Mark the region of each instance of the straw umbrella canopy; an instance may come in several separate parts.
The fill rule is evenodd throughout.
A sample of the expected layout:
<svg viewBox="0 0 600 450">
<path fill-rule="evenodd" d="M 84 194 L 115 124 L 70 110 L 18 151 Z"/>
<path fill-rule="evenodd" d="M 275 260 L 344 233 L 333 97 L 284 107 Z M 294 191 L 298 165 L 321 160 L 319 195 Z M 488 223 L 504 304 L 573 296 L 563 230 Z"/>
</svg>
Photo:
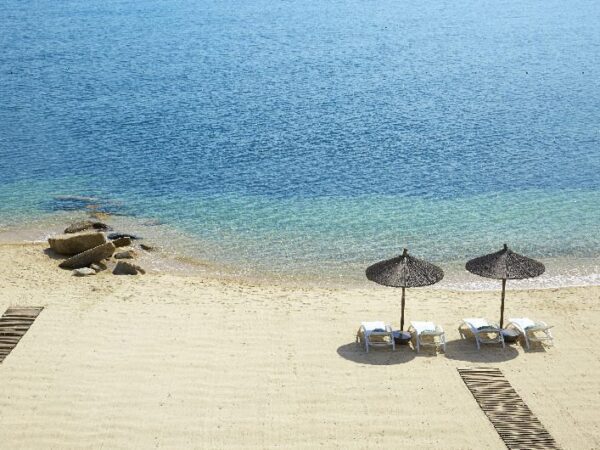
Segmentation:
<svg viewBox="0 0 600 450">
<path fill-rule="evenodd" d="M 379 262 L 369 266 L 366 270 L 366 275 L 368 279 L 382 285 L 402 288 L 401 317 L 400 327 L 402 332 L 404 327 L 405 288 L 426 286 L 434 284 L 440 281 L 444 275 L 443 270 L 437 266 L 420 259 L 409 256 L 407 249 L 404 249 L 403 254 L 397 257 Z"/>
<path fill-rule="evenodd" d="M 504 248 L 497 252 L 485 255 L 471 260 L 466 263 L 466 270 L 477 275 L 488 278 L 498 279 L 502 280 L 500 327 L 503 328 L 505 292 L 506 280 L 511 279 L 523 279 L 536 277 L 544 273 L 546 267 L 540 262 L 516 253 L 509 249 L 506 243 L 503 247 Z"/>
</svg>

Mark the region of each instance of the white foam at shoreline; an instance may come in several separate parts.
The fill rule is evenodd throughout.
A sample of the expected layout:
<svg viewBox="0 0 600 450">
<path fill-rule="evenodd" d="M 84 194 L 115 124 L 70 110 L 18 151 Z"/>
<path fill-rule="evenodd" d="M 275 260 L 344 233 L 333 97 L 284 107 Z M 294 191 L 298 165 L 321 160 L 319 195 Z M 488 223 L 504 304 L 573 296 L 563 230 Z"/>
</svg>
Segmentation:
<svg viewBox="0 0 600 450">
<path fill-rule="evenodd" d="M 516 280 L 508 280 L 506 288 L 508 290 L 550 289 L 569 287 L 596 286 L 600 285 L 600 273 L 590 273 L 592 274 L 572 275 L 558 275 L 542 278 L 544 279 Z M 432 289 L 482 291 L 499 290 L 501 281 L 489 280 L 484 281 L 452 281 L 442 282 L 437 285 L 431 286 Z"/>
<path fill-rule="evenodd" d="M 262 262 L 255 266 L 246 262 L 235 264 L 219 261 L 219 254 L 209 243 L 183 233 L 165 224 L 146 219 L 118 216 L 105 219 L 116 231 L 140 235 L 144 240 L 160 249 L 154 252 L 143 252 L 142 259 L 147 268 L 154 272 L 175 273 L 181 275 L 202 275 L 211 278 L 282 284 L 345 287 L 362 287 L 371 285 L 364 277 L 364 269 L 368 264 L 356 261 L 345 263 L 341 261 L 327 267 L 305 266 L 300 269 L 278 265 L 272 271 Z M 547 269 L 543 275 L 537 278 L 525 280 L 510 280 L 507 284 L 507 290 L 546 289 L 565 287 L 600 285 L 600 258 L 564 257 L 541 258 Z M 0 229 L 0 243 L 18 242 L 44 243 L 50 235 L 61 233 L 69 222 L 86 219 L 85 213 L 80 212 L 49 214 L 37 220 L 28 222 L 20 226 L 14 225 Z M 500 284 L 497 280 L 481 278 L 466 272 L 463 261 L 444 262 L 437 262 L 445 270 L 445 278 L 430 289 L 478 291 L 498 290 Z M 200 254 L 194 253 L 197 248 L 206 249 Z"/>
</svg>

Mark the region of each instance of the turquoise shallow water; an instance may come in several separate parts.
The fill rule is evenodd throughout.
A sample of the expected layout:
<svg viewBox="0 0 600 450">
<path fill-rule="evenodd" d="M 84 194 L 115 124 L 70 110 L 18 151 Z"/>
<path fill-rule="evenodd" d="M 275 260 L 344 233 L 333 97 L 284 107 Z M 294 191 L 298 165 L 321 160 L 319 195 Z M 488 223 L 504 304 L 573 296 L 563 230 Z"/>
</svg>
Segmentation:
<svg viewBox="0 0 600 450">
<path fill-rule="evenodd" d="M 269 273 L 281 277 L 353 279 L 370 263 L 408 248 L 415 254 L 452 267 L 465 259 L 500 248 L 503 241 L 536 258 L 587 263 L 586 274 L 594 272 L 600 253 L 600 122 L 600 6 L 596 1 L 483 2 L 297 2 L 235 1 L 212 4 L 190 1 L 28 2 L 8 0 L 0 4 L 0 227 L 40 220 L 87 204 L 67 196 L 91 197 L 102 209 L 136 219 L 128 225 L 162 222 L 143 231 L 158 240 L 167 235 L 170 248 L 241 274 Z"/>
</svg>

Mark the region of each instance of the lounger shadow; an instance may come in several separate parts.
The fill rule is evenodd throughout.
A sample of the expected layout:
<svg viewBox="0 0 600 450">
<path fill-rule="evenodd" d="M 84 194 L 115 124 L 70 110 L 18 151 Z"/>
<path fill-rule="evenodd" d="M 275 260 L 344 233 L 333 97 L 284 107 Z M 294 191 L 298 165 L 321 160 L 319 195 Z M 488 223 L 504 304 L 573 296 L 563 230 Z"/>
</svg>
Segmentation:
<svg viewBox="0 0 600 450">
<path fill-rule="evenodd" d="M 345 359 L 356 363 L 370 365 L 395 365 L 407 363 L 413 359 L 417 353 L 407 346 L 398 346 L 394 352 L 391 348 L 384 349 L 380 349 L 366 353 L 363 346 L 362 347 L 354 341 L 350 343 L 342 345 L 337 348 L 338 355 Z"/>
<path fill-rule="evenodd" d="M 513 346 L 507 345 L 504 349 L 500 346 L 488 346 L 484 349 L 478 350 L 471 340 L 457 339 L 446 342 L 446 348 L 445 357 L 454 360 L 482 363 L 492 363 L 506 361 L 514 359 L 519 355 L 519 351 Z"/>
</svg>

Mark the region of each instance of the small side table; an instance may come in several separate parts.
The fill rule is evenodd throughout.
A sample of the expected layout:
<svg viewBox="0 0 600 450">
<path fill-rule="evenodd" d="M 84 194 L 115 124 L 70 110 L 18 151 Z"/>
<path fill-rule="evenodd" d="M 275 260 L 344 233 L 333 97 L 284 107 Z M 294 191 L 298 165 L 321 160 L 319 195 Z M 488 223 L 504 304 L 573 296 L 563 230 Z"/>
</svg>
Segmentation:
<svg viewBox="0 0 600 450">
<path fill-rule="evenodd" d="M 412 335 L 409 333 L 405 331 L 401 331 L 397 330 L 399 331 L 393 331 L 393 334 L 394 340 L 397 345 L 405 345 L 409 343 L 411 339 Z"/>
<path fill-rule="evenodd" d="M 516 330 L 512 329 L 503 329 L 502 331 L 502 335 L 505 343 L 514 343 L 518 340 L 519 336 L 520 333 Z"/>
</svg>

